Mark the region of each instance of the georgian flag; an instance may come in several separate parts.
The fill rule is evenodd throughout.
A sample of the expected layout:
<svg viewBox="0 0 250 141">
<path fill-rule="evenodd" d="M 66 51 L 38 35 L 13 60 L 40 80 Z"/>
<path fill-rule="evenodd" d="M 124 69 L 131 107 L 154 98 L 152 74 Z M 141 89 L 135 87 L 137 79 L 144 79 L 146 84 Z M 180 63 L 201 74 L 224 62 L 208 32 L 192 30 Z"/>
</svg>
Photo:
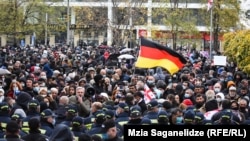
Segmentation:
<svg viewBox="0 0 250 141">
<path fill-rule="evenodd" d="M 213 0 L 208 0 L 208 5 L 207 3 L 208 8 L 207 6 L 207 11 L 208 11 L 212 8 L 213 4 Z"/>
<path fill-rule="evenodd" d="M 204 114 L 205 119 L 207 120 L 211 120 L 213 116 L 214 115 L 218 112 L 220 111 L 217 109 L 215 110 L 209 111 Z"/>
<path fill-rule="evenodd" d="M 150 102 L 151 100 L 155 98 L 155 95 L 150 89 L 147 85 L 146 83 L 144 86 L 144 99 L 146 104 Z"/>
</svg>

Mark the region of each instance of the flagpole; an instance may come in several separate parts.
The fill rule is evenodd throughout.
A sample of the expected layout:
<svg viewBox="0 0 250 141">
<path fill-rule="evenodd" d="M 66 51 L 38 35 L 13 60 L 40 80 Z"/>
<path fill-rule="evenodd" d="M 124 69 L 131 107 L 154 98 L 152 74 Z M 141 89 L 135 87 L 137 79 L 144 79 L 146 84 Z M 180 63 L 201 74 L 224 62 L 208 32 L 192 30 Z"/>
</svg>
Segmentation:
<svg viewBox="0 0 250 141">
<path fill-rule="evenodd" d="M 141 38 L 143 37 L 139 37 L 139 48 L 141 45 Z"/>
<path fill-rule="evenodd" d="M 138 58 L 140 51 L 141 41 L 141 37 L 139 37 L 139 41 L 138 42 L 139 46 L 139 50 L 136 55 L 136 59 L 134 63 L 134 69 L 132 75 L 133 73 L 133 77 L 135 75 L 135 71 L 136 67 L 135 64 Z"/>
<path fill-rule="evenodd" d="M 212 45 L 213 31 L 213 3 L 210 9 L 210 48 L 209 46 L 210 52 L 210 58 L 212 61 Z"/>
<path fill-rule="evenodd" d="M 137 59 L 139 55 L 140 54 L 141 44 L 141 38 L 143 37 L 139 37 L 139 49 L 137 53 Z"/>
</svg>

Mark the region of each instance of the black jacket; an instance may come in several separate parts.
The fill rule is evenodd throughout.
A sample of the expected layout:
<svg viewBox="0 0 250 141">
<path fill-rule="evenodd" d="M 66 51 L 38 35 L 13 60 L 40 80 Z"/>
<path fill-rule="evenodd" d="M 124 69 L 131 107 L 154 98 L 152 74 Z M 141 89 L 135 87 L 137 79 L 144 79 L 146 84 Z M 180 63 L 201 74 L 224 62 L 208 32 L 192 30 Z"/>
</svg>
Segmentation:
<svg viewBox="0 0 250 141">
<path fill-rule="evenodd" d="M 19 136 L 15 135 L 6 135 L 5 139 L 8 141 L 25 141 L 21 139 L 20 140 Z"/>
<path fill-rule="evenodd" d="M 109 139 L 104 139 L 104 141 L 123 141 L 123 139 L 117 136 L 115 138 Z"/>
<path fill-rule="evenodd" d="M 30 133 L 22 137 L 23 140 L 26 141 L 41 141 L 48 140 L 48 137 L 44 135 L 43 136 L 39 130 L 37 131 L 32 131 L 34 132 L 30 131 Z"/>
</svg>

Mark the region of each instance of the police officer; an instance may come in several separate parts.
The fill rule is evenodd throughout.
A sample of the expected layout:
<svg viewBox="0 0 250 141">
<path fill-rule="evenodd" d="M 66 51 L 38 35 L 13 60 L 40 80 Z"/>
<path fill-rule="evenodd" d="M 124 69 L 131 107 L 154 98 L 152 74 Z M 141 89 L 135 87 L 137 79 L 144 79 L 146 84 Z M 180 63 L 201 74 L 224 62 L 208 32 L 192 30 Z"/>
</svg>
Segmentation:
<svg viewBox="0 0 250 141">
<path fill-rule="evenodd" d="M 74 136 L 74 137 L 77 141 L 79 137 L 82 133 L 86 133 L 86 129 L 83 124 L 83 118 L 79 116 L 77 116 L 73 118 L 71 124 L 72 126 L 71 131 L 73 132 Z"/>
<path fill-rule="evenodd" d="M 202 125 L 206 123 L 204 120 L 205 120 L 205 118 L 203 113 L 199 111 L 195 111 L 195 125 Z"/>
<path fill-rule="evenodd" d="M 106 116 L 104 111 L 100 110 L 95 114 L 95 121 L 93 125 L 92 124 L 92 128 L 87 132 L 89 135 L 99 134 L 98 135 L 102 133 L 102 125 L 104 122 L 105 120 L 106 122 Z"/>
<path fill-rule="evenodd" d="M 116 111 L 116 118 L 115 122 L 120 125 L 122 126 L 128 122 L 129 120 L 129 107 L 127 103 L 120 102 L 122 103 L 119 103 L 117 108 Z"/>
<path fill-rule="evenodd" d="M 91 115 L 84 119 L 84 124 L 88 130 L 92 127 L 92 123 L 93 124 L 95 120 L 95 116 L 99 111 L 103 109 L 103 104 L 100 102 L 93 102 L 91 106 Z"/>
<path fill-rule="evenodd" d="M 136 125 L 140 125 L 142 120 L 142 114 L 140 106 L 136 105 L 132 107 L 131 106 L 130 113 L 130 118 L 127 124 Z"/>
<path fill-rule="evenodd" d="M 213 123 L 215 125 L 239 125 L 239 123 L 234 120 L 233 117 L 235 116 L 232 112 L 232 111 L 228 109 L 224 109 L 226 110 L 220 111 L 220 118 Z"/>
<path fill-rule="evenodd" d="M 20 128 L 18 124 L 18 123 L 15 122 L 15 121 L 11 121 L 7 123 L 6 130 L 6 135 L 5 137 L 7 141 L 11 140 L 12 141 L 22 141 L 24 140 L 20 139 L 20 133 L 19 135 Z"/>
<path fill-rule="evenodd" d="M 147 105 L 148 112 L 147 110 L 147 113 L 143 116 L 150 119 L 152 124 L 158 124 L 158 116 L 157 118 L 158 112 L 158 101 L 154 99 L 152 99 Z"/>
<path fill-rule="evenodd" d="M 40 128 L 40 123 L 39 119 L 38 119 L 34 117 L 32 118 L 28 121 L 29 133 L 21 138 L 24 139 L 22 140 L 28 141 L 43 140 L 41 139 L 45 140 L 48 140 L 48 137 L 42 134 L 42 132 Z"/>
<path fill-rule="evenodd" d="M 20 128 L 19 133 L 21 137 L 22 137 L 28 133 L 22 130 L 23 121 L 22 120 L 23 118 L 20 114 L 16 113 L 12 115 L 11 118 L 12 121 L 16 121 L 18 124 Z"/>
<path fill-rule="evenodd" d="M 45 135 L 49 137 L 51 134 L 54 128 L 56 120 L 55 122 L 55 118 L 57 116 L 54 114 L 52 110 L 48 109 L 46 109 L 42 111 L 41 114 L 40 120 L 41 124 L 41 129 L 45 130 Z"/>
<path fill-rule="evenodd" d="M 29 128 L 28 127 L 28 121 L 32 118 L 34 117 L 39 119 L 40 117 L 40 102 L 39 104 L 38 100 L 31 100 L 30 102 L 29 100 L 28 106 L 28 110 L 26 114 L 28 116 L 24 118 L 23 121 L 22 130 L 25 130 L 23 131 L 28 132 Z"/>
<path fill-rule="evenodd" d="M 8 122 L 12 121 L 11 120 L 9 113 L 10 112 L 10 108 L 8 104 L 9 103 L 3 102 L 1 103 L 0 104 L 0 122 L 1 124 L 0 125 L 2 130 L 5 130 L 6 127 Z"/>
<path fill-rule="evenodd" d="M 105 110 L 107 111 L 103 111 L 105 112 L 106 120 L 106 121 L 109 120 L 114 120 L 114 122 L 116 118 L 115 115 L 115 111 L 111 110 Z M 117 128 L 118 132 L 118 136 L 121 136 L 119 137 L 123 136 L 123 132 L 124 134 L 123 130 L 123 126 L 119 125 L 121 124 L 116 123 L 116 126 L 118 129 Z M 126 124 L 128 122 L 127 120 Z M 129 116 L 128 117 L 129 119 Z"/>
<path fill-rule="evenodd" d="M 103 141 L 111 141 L 109 140 L 116 141 L 123 141 L 123 139 L 122 138 L 118 136 L 118 132 L 117 130 L 118 128 L 116 126 L 115 121 L 111 120 L 108 120 L 104 122 L 103 125 L 103 132 L 102 137 Z"/>
<path fill-rule="evenodd" d="M 180 125 L 195 125 L 195 114 L 194 110 L 191 109 L 184 112 L 183 120 L 183 123 L 180 123 Z"/>
<path fill-rule="evenodd" d="M 162 110 L 163 111 L 159 111 L 158 115 L 158 119 L 156 120 L 158 120 L 158 124 L 169 125 L 170 124 L 169 121 L 168 113 L 167 112 Z"/>
<path fill-rule="evenodd" d="M 71 127 L 71 123 L 74 117 L 78 116 L 78 114 L 77 107 L 74 105 L 70 105 L 66 113 L 66 117 L 65 121 L 61 122 L 61 124 L 64 124 L 70 127 Z"/>
</svg>

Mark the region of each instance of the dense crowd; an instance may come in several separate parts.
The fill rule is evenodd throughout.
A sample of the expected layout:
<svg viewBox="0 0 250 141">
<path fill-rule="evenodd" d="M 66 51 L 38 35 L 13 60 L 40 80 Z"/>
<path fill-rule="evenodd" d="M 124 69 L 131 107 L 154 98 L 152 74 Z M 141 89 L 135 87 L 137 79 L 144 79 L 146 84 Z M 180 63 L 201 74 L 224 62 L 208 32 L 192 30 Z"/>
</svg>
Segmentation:
<svg viewBox="0 0 250 141">
<path fill-rule="evenodd" d="M 29 141 L 41 141 L 45 140 L 56 141 L 88 141 L 93 140 L 98 141 L 119 141 L 123 140 L 123 125 L 128 124 L 144 125 L 155 124 L 176 125 L 240 125 L 249 123 L 249 89 L 250 91 L 248 75 L 237 68 L 237 64 L 228 61 L 226 66 L 215 66 L 209 58 L 198 51 L 194 49 L 182 48 L 178 48 L 178 52 L 184 55 L 187 60 L 185 67 L 175 74 L 171 75 L 165 70 L 160 67 L 149 69 L 143 69 L 135 68 L 134 65 L 138 52 L 138 48 L 121 51 L 125 48 L 118 48 L 78 47 L 72 48 L 65 46 L 45 46 L 39 45 L 34 47 L 16 48 L 7 46 L 0 49 L 0 123 L 0 138 Z M 132 58 L 118 58 L 123 54 L 133 56 Z M 154 97 L 149 97 L 148 93 L 153 93 Z"/>
</svg>

